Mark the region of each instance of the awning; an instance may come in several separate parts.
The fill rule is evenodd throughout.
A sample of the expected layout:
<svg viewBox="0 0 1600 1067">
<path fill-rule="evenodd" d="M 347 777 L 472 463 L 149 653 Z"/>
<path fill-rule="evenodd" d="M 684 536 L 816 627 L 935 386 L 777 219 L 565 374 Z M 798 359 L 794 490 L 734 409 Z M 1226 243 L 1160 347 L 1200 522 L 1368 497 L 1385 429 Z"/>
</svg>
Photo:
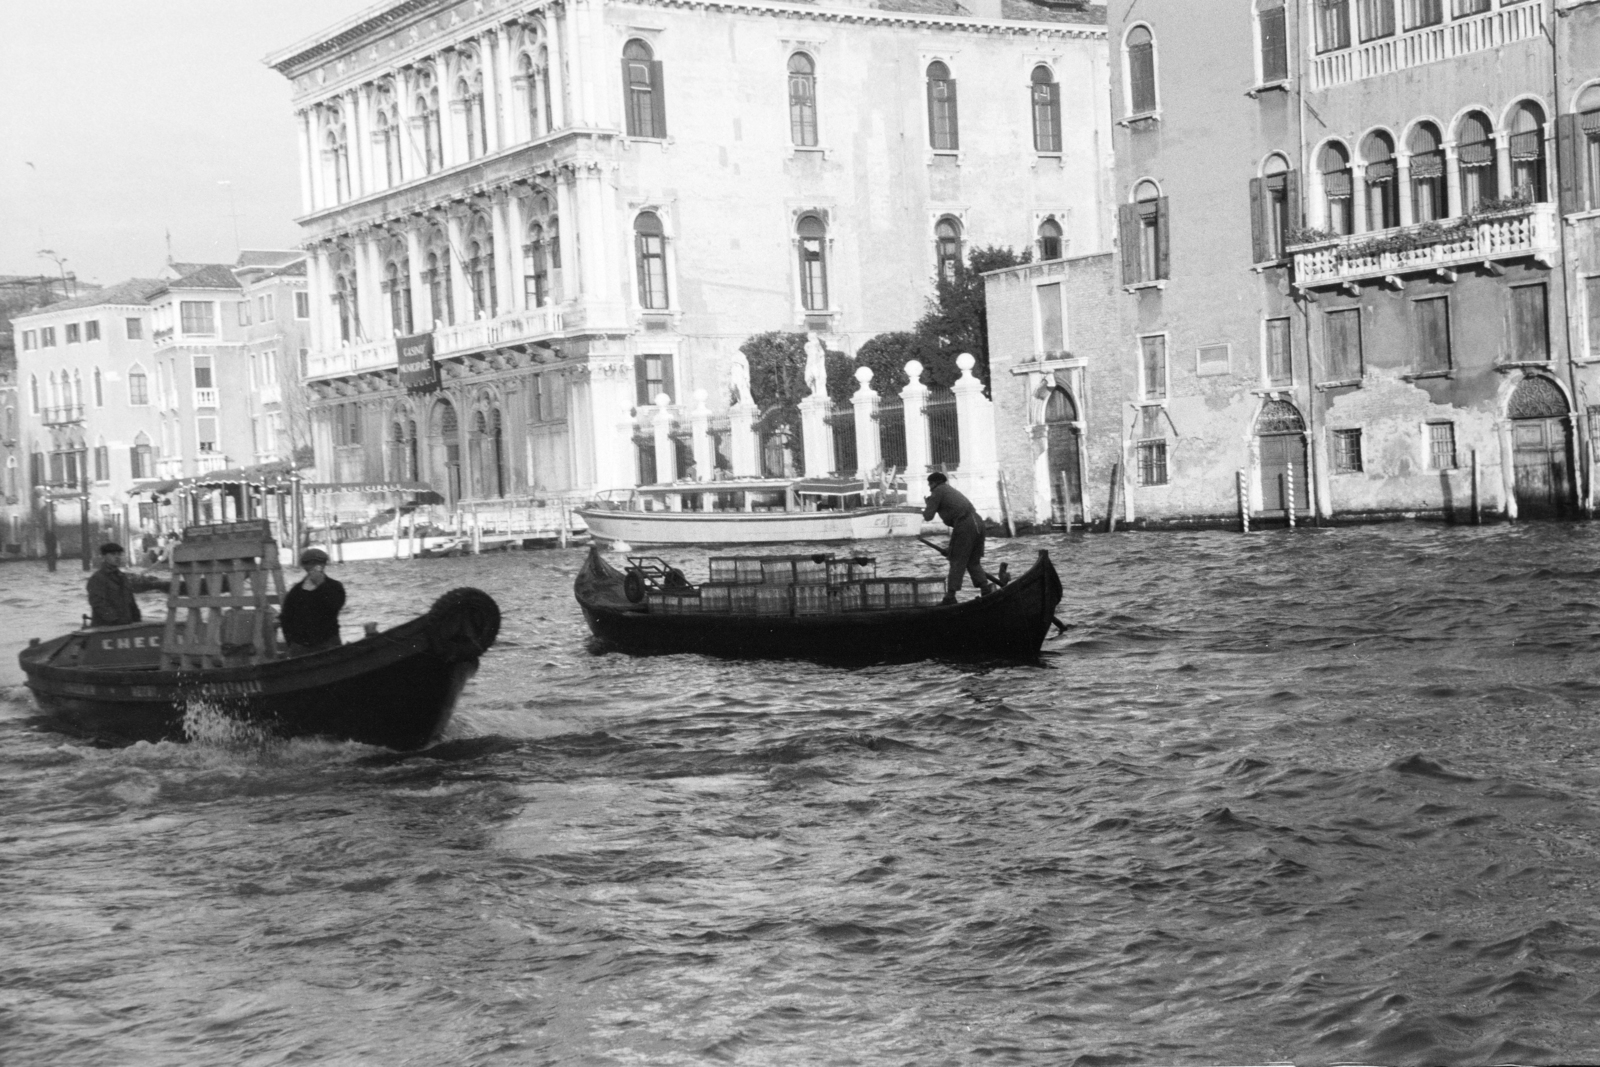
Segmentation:
<svg viewBox="0 0 1600 1067">
<path fill-rule="evenodd" d="M 230 485 L 245 484 L 263 488 L 285 488 L 295 479 L 295 470 L 292 464 L 281 461 L 244 467 L 226 468 L 178 479 L 154 480 L 135 480 L 132 493 L 158 495 L 189 488 L 216 488 Z"/>
<path fill-rule="evenodd" d="M 395 481 L 393 482 L 372 482 L 350 483 L 341 482 L 325 483 L 303 483 L 302 492 L 310 494 L 324 494 L 354 492 L 408 493 L 412 494 L 433 492 L 430 484 L 410 481 Z"/>
<path fill-rule="evenodd" d="M 878 486 L 869 484 L 858 479 L 820 478 L 809 478 L 796 481 L 792 488 L 795 493 L 803 495 L 844 496 L 858 495 L 870 491 L 876 490 Z"/>
</svg>

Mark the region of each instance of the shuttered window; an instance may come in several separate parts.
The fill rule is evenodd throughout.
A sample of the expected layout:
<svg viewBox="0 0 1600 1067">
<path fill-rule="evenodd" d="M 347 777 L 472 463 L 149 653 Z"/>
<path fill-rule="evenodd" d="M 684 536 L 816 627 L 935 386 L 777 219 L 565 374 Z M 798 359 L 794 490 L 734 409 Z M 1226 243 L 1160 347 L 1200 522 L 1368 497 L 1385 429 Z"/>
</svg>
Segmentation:
<svg viewBox="0 0 1600 1067">
<path fill-rule="evenodd" d="M 1451 339 L 1449 317 L 1449 298 L 1442 296 L 1415 301 L 1413 306 L 1416 326 L 1416 369 L 1423 373 L 1449 370 L 1452 364 Z"/>
<path fill-rule="evenodd" d="M 1168 383 L 1166 341 L 1165 336 L 1148 336 L 1141 339 L 1141 399 L 1148 401 L 1165 400 L 1168 395 Z"/>
<path fill-rule="evenodd" d="M 1327 52 L 1348 47 L 1351 43 L 1350 24 L 1350 0 L 1315 0 L 1316 7 L 1318 38 L 1318 51 Z"/>
<path fill-rule="evenodd" d="M 1511 327 L 1512 359 L 1518 362 L 1543 362 L 1549 360 L 1549 348 L 1546 286 L 1542 284 L 1515 287 L 1511 289 L 1512 303 Z"/>
<path fill-rule="evenodd" d="M 1393 0 L 1358 0 L 1357 6 L 1360 38 L 1363 42 L 1393 35 L 1395 31 L 1394 8 Z"/>
<path fill-rule="evenodd" d="M 1129 76 L 1130 110 L 1134 115 L 1156 111 L 1158 105 L 1153 37 L 1149 29 L 1143 26 L 1137 26 L 1128 33 L 1126 41 L 1126 57 Z"/>
<path fill-rule="evenodd" d="M 622 64 L 628 135 L 645 138 L 666 138 L 666 127 L 664 106 L 662 64 L 654 59 L 649 45 L 640 40 L 630 40 L 624 48 Z"/>
<path fill-rule="evenodd" d="M 959 138 L 956 81 L 950 75 L 949 69 L 943 62 L 935 61 L 927 67 L 927 88 L 930 140 L 931 147 L 936 150 L 953 151 L 959 149 Z"/>
<path fill-rule="evenodd" d="M 635 358 L 636 385 L 637 391 L 636 401 L 639 406 L 655 405 L 657 396 L 665 394 L 670 398 L 675 397 L 673 376 L 672 357 L 668 355 L 640 355 Z"/>
<path fill-rule="evenodd" d="M 1062 286 L 1059 282 L 1039 286 L 1035 289 L 1038 308 L 1039 335 L 1041 352 L 1046 354 L 1063 352 L 1066 348 L 1062 307 Z"/>
<path fill-rule="evenodd" d="M 1264 363 L 1267 381 L 1269 385 L 1282 386 L 1293 385 L 1291 320 L 1285 317 L 1266 319 Z"/>
<path fill-rule="evenodd" d="M 1031 77 L 1031 103 L 1034 146 L 1037 152 L 1057 153 L 1061 151 L 1061 135 L 1059 87 L 1054 81 L 1052 72 L 1047 66 L 1039 65 L 1034 70 Z"/>
<path fill-rule="evenodd" d="M 1453 423 L 1447 422 L 1428 423 L 1429 465 L 1430 469 L 1443 470 L 1454 469 L 1457 465 L 1455 432 Z"/>
<path fill-rule="evenodd" d="M 1359 379 L 1362 375 L 1362 346 L 1359 308 L 1328 311 L 1324 317 L 1325 350 L 1328 378 L 1332 381 L 1349 381 Z"/>
<path fill-rule="evenodd" d="M 1286 10 L 1280 1 L 1275 6 L 1259 11 L 1258 17 L 1261 51 L 1261 80 L 1268 83 L 1285 80 L 1289 77 L 1286 20 Z"/>
<path fill-rule="evenodd" d="M 1600 358 L 1600 275 L 1584 278 L 1586 335 L 1588 342 L 1588 358 Z"/>
</svg>

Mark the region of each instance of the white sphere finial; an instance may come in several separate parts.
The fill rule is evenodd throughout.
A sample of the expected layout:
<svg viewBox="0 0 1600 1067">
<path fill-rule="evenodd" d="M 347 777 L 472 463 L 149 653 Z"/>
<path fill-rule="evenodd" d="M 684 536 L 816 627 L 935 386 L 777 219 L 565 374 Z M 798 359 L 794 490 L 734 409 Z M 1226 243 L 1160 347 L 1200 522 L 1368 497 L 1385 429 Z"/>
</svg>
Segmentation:
<svg viewBox="0 0 1600 1067">
<path fill-rule="evenodd" d="M 920 361 L 913 359 L 906 363 L 904 369 L 906 374 L 911 381 L 915 382 L 920 380 L 920 376 L 924 369 L 923 365 Z"/>
<path fill-rule="evenodd" d="M 962 371 L 963 375 L 970 374 L 976 362 L 975 357 L 969 353 L 963 352 L 958 355 L 956 361 L 958 368 Z"/>
<path fill-rule="evenodd" d="M 669 406 L 672 402 L 671 396 L 663 392 L 656 396 L 655 403 L 659 406 L 664 407 Z"/>
<path fill-rule="evenodd" d="M 709 394 L 704 388 L 694 389 L 693 396 L 696 402 L 702 404 L 707 400 Z"/>
<path fill-rule="evenodd" d="M 870 367 L 862 366 L 857 368 L 854 374 L 857 381 L 864 387 L 868 385 L 874 376 L 873 370 Z"/>
</svg>

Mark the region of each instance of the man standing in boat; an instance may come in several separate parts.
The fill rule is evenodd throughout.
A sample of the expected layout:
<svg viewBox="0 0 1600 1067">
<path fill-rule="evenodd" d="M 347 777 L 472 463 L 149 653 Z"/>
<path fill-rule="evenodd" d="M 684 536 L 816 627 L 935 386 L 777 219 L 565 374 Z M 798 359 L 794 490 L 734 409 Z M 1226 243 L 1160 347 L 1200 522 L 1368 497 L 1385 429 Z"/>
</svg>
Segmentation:
<svg viewBox="0 0 1600 1067">
<path fill-rule="evenodd" d="M 338 647 L 342 644 L 337 616 L 345 603 L 346 596 L 343 584 L 327 576 L 325 569 L 330 557 L 324 550 L 309 547 L 300 555 L 300 562 L 306 573 L 305 578 L 287 592 L 280 607 L 279 622 L 291 657 Z"/>
<path fill-rule="evenodd" d="M 923 515 L 924 521 L 931 521 L 936 514 L 952 530 L 948 553 L 949 573 L 944 604 L 954 604 L 965 575 L 969 574 L 975 587 L 985 596 L 999 587 L 989 579 L 981 563 L 985 537 L 982 525 L 972 504 L 964 495 L 952 487 L 943 473 L 935 472 L 928 476 L 929 491 Z"/>
<path fill-rule="evenodd" d="M 100 568 L 88 579 L 87 589 L 91 612 L 91 627 L 119 626 L 139 622 L 142 617 L 130 582 L 121 569 L 124 559 L 124 549 L 119 543 L 105 543 L 100 548 Z"/>
</svg>

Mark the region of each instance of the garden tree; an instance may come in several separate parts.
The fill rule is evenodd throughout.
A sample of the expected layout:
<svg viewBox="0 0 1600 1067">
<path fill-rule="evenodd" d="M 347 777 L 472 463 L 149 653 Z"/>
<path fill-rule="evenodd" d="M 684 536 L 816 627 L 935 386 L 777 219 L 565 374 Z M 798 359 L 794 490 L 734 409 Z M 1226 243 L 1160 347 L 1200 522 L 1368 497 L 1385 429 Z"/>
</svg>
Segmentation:
<svg viewBox="0 0 1600 1067">
<path fill-rule="evenodd" d="M 857 349 L 856 362 L 874 371 L 870 387 L 882 397 L 897 396 L 909 381 L 903 368 L 912 358 L 921 361 L 927 368 L 938 355 L 937 346 L 924 335 L 908 331 L 895 331 L 876 335 L 865 342 Z M 949 366 L 954 369 L 953 356 Z"/>
<path fill-rule="evenodd" d="M 926 312 L 914 327 L 914 332 L 930 344 L 933 351 L 930 358 L 921 358 L 927 371 L 923 380 L 933 388 L 947 388 L 961 376 L 955 358 L 965 351 L 975 358 L 973 374 L 984 383 L 986 393 L 989 386 L 989 370 L 984 272 L 1016 266 L 1031 261 L 1031 250 L 1024 250 L 1020 255 L 1007 245 L 970 248 L 965 266 L 958 264 L 951 279 L 939 278 Z"/>
<path fill-rule="evenodd" d="M 804 347 L 808 335 L 798 332 L 772 331 L 751 336 L 739 347 L 749 362 L 752 400 L 761 412 L 756 426 L 766 432 L 784 426 L 793 428 L 799 425 L 799 402 L 808 395 L 804 377 L 806 358 Z M 854 365 L 844 353 L 828 350 L 826 354 L 828 393 L 835 401 L 847 402 L 856 385 L 853 377 Z"/>
</svg>

